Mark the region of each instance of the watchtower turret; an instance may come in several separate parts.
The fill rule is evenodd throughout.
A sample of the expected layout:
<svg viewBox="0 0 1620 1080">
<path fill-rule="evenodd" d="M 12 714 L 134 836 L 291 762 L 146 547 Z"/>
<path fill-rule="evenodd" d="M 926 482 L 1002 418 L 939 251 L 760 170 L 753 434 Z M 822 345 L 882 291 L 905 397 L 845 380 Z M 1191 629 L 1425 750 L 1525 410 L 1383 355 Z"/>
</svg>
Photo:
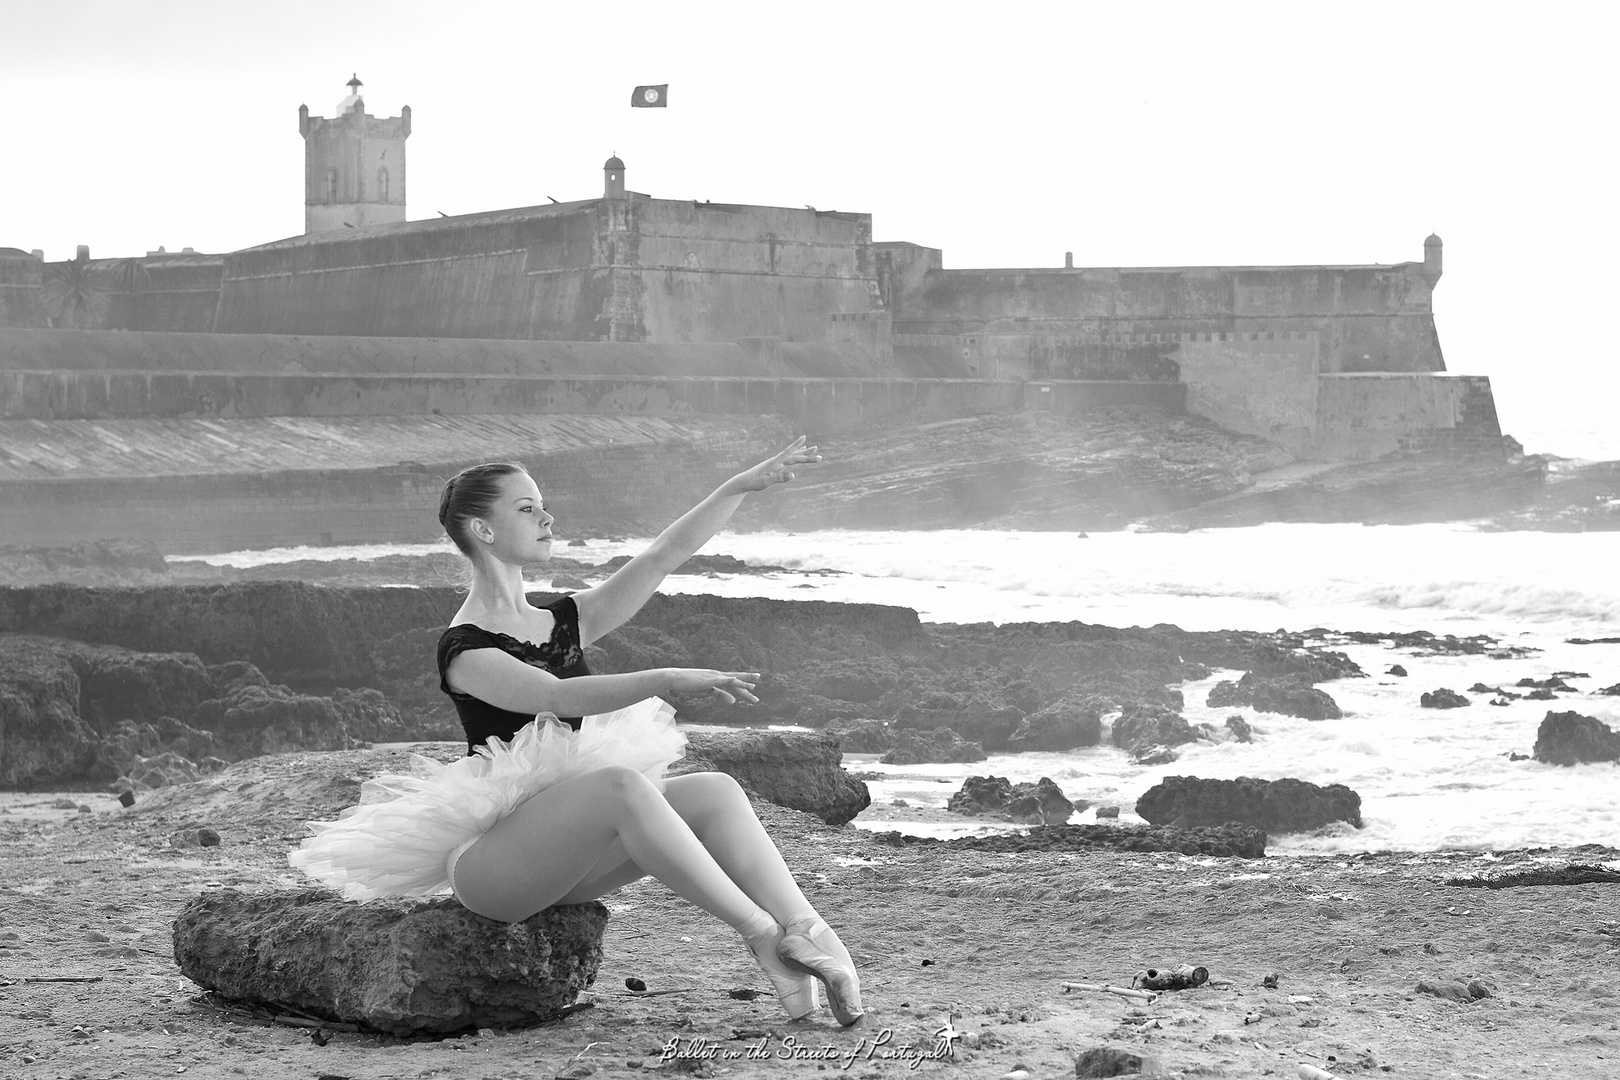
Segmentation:
<svg viewBox="0 0 1620 1080">
<path fill-rule="evenodd" d="M 306 234 L 406 220 L 406 142 L 411 130 L 411 107 L 404 106 L 399 117 L 381 118 L 368 115 L 360 91 L 363 84 L 356 75 L 346 84 L 351 92 L 338 105 L 336 118 L 311 117 L 307 106 L 299 106 L 299 130 L 306 143 Z"/>
<path fill-rule="evenodd" d="M 615 154 L 604 163 L 604 197 L 611 199 L 621 199 L 626 197 L 625 178 L 625 163 Z"/>
<path fill-rule="evenodd" d="M 1442 264 L 1443 242 L 1437 234 L 1429 234 L 1424 243 L 1424 273 L 1432 281 L 1436 281 L 1442 276 Z"/>
</svg>

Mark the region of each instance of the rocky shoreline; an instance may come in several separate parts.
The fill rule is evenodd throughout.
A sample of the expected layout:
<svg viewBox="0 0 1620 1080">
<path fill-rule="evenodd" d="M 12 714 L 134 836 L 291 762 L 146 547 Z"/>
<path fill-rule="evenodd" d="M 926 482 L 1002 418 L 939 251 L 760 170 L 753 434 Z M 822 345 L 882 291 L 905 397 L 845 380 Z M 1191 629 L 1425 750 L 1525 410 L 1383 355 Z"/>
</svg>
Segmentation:
<svg viewBox="0 0 1620 1080">
<path fill-rule="evenodd" d="M 1491 1070 L 1504 1060 L 1581 1073 L 1620 1054 L 1606 975 L 1620 942 L 1613 914 L 1612 849 L 1279 858 L 1265 853 L 1268 830 L 1355 822 L 1360 799 L 1337 787 L 1172 777 L 1135 804 L 1149 825 L 1067 824 L 1055 784 L 965 783 L 960 810 L 1036 821 L 1030 829 L 941 841 L 851 827 L 871 796 L 840 764 L 840 742 L 1057 749 L 1111 739 L 1123 754 L 1172 754 L 1189 740 L 1241 740 L 1247 724 L 1189 725 L 1178 685 L 1226 667 L 1246 674 L 1217 687 L 1235 714 L 1262 706 L 1319 710 L 1338 682 L 1364 674 L 1338 647 L 1381 640 L 1415 653 L 1523 656 L 1492 638 L 1397 634 L 1187 632 L 1173 626 L 1121 629 L 1089 624 L 931 625 L 904 608 L 662 595 L 591 653 L 597 670 L 686 662 L 770 671 L 755 710 L 683 702 L 687 717 L 739 729 L 692 733 L 685 768 L 718 768 L 736 775 L 814 901 L 850 943 L 865 974 L 868 1019 L 858 1028 L 782 1023 L 751 962 L 725 929 L 649 881 L 615 893 L 582 949 L 595 981 L 571 975 L 567 1013 L 548 1022 L 458 1029 L 453 1010 L 432 1034 L 342 1020 L 199 991 L 198 949 L 233 963 L 185 912 L 256 910 L 305 883 L 285 862 L 304 825 L 352 805 L 366 776 L 403 767 L 410 752 L 459 757 L 458 742 L 366 747 L 366 743 L 456 735 L 431 673 L 431 647 L 456 591 L 242 581 L 107 589 L 51 584 L 0 589 L 0 760 L 18 791 L 0 796 L 0 1073 L 11 1075 L 329 1075 L 364 1080 L 408 1074 L 627 1076 L 651 1070 L 760 1078 L 844 1068 L 868 1080 L 956 1062 L 985 1075 L 1071 1076 L 1103 1057 L 1134 1060 L 1166 1077 L 1266 1075 L 1306 1063 L 1337 1076 Z M 1144 1002 L 1064 989 L 1065 982 L 1125 985 L 1148 967 L 1205 964 L 1215 977 L 1207 986 Z M 1546 754 L 1620 751 L 1620 736 L 1566 709 Z M 923 1061 L 943 1023 L 972 1036 Z M 750 721 L 820 728 L 802 735 L 744 730 Z M 122 754 L 145 759 L 155 783 L 137 785 Z M 132 807 L 95 787 L 130 780 Z M 799 1045 L 827 1049 L 823 1058 L 773 1054 Z M 1542 679 L 1528 691 L 1566 696 L 1570 687 Z M 1524 887 L 1461 889 L 1479 878 Z M 467 930 L 498 949 L 499 933 Z"/>
</svg>

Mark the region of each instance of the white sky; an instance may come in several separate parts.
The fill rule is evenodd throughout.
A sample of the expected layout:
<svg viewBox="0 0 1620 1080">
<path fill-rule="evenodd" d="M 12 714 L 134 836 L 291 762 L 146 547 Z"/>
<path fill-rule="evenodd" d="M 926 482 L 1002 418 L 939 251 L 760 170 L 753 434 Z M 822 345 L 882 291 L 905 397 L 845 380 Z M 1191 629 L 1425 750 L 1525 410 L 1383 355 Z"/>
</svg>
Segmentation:
<svg viewBox="0 0 1620 1080">
<path fill-rule="evenodd" d="M 297 106 L 329 117 L 357 71 L 373 116 L 412 106 L 407 209 L 411 219 L 598 196 L 602 161 L 614 151 L 626 160 L 629 187 L 655 196 L 872 212 L 875 237 L 943 247 L 946 267 L 1060 266 L 1067 249 L 1080 265 L 1276 264 L 1417 261 L 1429 231 L 1444 237 L 1446 271 L 1434 301 L 1448 368 L 1492 377 L 1506 431 L 1593 426 L 1620 391 L 1610 313 L 1620 221 L 1614 202 L 1619 5 L 1555 3 L 972 3 L 535 3 L 0 0 L 0 88 L 6 103 L 0 170 L 0 243 L 67 259 L 82 242 L 98 257 L 138 254 L 161 245 L 222 252 L 302 232 L 302 153 Z M 668 109 L 630 109 L 634 84 L 669 82 Z"/>
</svg>

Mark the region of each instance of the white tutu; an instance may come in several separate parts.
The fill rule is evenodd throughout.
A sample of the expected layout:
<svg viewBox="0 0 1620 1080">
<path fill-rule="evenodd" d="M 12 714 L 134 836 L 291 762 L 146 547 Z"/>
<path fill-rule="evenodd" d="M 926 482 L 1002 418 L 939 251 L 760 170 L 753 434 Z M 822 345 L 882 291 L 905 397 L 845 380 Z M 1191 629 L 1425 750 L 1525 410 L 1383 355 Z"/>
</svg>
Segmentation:
<svg viewBox="0 0 1620 1080">
<path fill-rule="evenodd" d="M 413 753 L 410 774 L 383 774 L 361 784 L 361 804 L 343 810 L 337 820 L 306 823 L 313 834 L 287 856 L 291 864 L 357 902 L 385 895 L 429 895 L 449 890 L 446 861 L 452 850 L 479 837 L 528 798 L 562 780 L 610 765 L 629 766 L 649 777 L 662 791 L 666 767 L 685 754 L 686 736 L 675 728 L 673 707 L 656 697 L 621 710 L 584 717 L 577 732 L 547 712 L 518 731 L 510 742 L 492 738 L 472 754 L 447 765 Z"/>
</svg>

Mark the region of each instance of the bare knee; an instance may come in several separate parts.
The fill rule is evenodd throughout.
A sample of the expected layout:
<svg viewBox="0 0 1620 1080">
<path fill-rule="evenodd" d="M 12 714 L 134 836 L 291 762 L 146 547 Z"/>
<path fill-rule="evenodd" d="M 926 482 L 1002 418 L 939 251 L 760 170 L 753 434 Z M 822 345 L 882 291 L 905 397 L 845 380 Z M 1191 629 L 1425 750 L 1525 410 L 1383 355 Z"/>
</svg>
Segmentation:
<svg viewBox="0 0 1620 1080">
<path fill-rule="evenodd" d="M 672 778 L 667 782 L 666 798 L 695 830 L 711 821 L 740 813 L 752 813 L 748 795 L 734 777 L 719 771 L 707 771 L 687 774 Z"/>
<path fill-rule="evenodd" d="M 593 793 L 616 806 L 628 806 L 659 794 L 655 784 L 642 773 L 628 766 L 610 765 L 587 774 L 591 783 Z"/>
</svg>

